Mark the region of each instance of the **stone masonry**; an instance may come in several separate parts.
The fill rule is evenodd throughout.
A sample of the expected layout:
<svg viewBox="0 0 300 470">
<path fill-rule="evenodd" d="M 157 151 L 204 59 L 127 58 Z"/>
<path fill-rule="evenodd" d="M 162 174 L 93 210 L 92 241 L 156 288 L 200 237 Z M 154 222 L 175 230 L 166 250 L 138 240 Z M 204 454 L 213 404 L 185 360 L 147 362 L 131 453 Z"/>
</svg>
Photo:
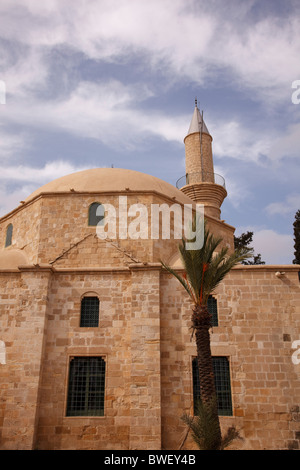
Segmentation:
<svg viewBox="0 0 300 470">
<path fill-rule="evenodd" d="M 27 450 L 33 449 L 178 450 L 182 444 L 186 429 L 180 417 L 185 413 L 193 413 L 193 384 L 192 361 L 196 354 L 195 342 L 191 337 L 191 302 L 177 280 L 162 269 L 161 259 L 182 273 L 177 240 L 145 237 L 130 239 L 118 235 L 115 239 L 102 240 L 97 236 L 96 227 L 88 225 L 88 211 L 93 202 L 118 206 L 120 196 L 127 196 L 128 205 L 142 205 L 150 214 L 151 204 L 163 204 L 167 206 L 202 203 L 209 228 L 231 252 L 234 248 L 234 228 L 220 218 L 220 208 L 227 190 L 213 181 L 193 180 L 180 191 L 159 179 L 140 173 L 117 169 L 95 169 L 68 176 L 50 183 L 34 193 L 10 213 L 0 219 L 0 449 Z M 235 442 L 234 448 L 256 450 L 269 449 L 300 449 L 300 301 L 299 266 L 249 266 L 239 265 L 230 272 L 213 294 L 218 306 L 218 326 L 211 328 L 212 356 L 227 358 L 229 362 L 232 405 L 232 416 L 220 416 L 222 430 L 234 424 L 240 431 L 243 440 Z M 67 408 L 70 366 L 75 357 L 98 357 L 105 364 L 104 407 L 103 415 L 68 416 Z M 99 326 L 81 327 L 80 322 L 81 302 L 84 297 L 99 298 Z M 188 174 L 199 168 L 198 134 L 194 132 L 186 137 Z M 210 135 L 206 133 L 203 142 L 207 171 L 213 169 Z M 5 247 L 6 232 L 10 223 L 13 227 L 11 244 Z M 194 449 L 190 436 L 184 444 L 184 449 Z M 125 228 L 123 217 L 117 216 L 117 227 Z"/>
</svg>

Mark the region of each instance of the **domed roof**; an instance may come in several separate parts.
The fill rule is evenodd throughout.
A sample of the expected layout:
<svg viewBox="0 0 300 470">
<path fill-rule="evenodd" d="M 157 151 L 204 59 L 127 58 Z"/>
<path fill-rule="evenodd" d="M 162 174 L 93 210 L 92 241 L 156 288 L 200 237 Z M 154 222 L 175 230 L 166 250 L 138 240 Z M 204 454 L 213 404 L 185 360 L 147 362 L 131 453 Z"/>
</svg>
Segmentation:
<svg viewBox="0 0 300 470">
<path fill-rule="evenodd" d="M 22 250 L 16 249 L 4 249 L 0 251 L 0 270 L 3 269 L 17 269 L 19 266 L 28 264 L 28 260 L 25 254 Z"/>
<path fill-rule="evenodd" d="M 125 192 L 129 190 L 135 192 L 154 191 L 169 197 L 174 198 L 179 202 L 187 204 L 193 203 L 190 199 L 174 186 L 156 177 L 136 171 L 117 168 L 97 168 L 80 171 L 57 179 L 51 182 L 46 184 L 35 191 L 24 201 L 27 202 L 43 193 L 53 193 L 68 192 L 72 191 L 81 193 L 88 192 L 102 193 L 105 192 Z"/>
</svg>

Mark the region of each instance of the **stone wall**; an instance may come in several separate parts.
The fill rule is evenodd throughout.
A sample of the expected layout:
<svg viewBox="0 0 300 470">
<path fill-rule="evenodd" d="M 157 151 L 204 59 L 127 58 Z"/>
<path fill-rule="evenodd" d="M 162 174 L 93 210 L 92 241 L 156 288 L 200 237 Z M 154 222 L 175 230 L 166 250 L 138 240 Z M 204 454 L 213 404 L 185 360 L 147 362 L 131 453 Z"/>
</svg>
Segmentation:
<svg viewBox="0 0 300 470">
<path fill-rule="evenodd" d="M 6 364 L 0 364 L 1 401 L 2 417 L 1 448 L 8 449 L 32 449 L 35 441 L 39 406 L 39 397 L 42 359 L 44 352 L 44 336 L 47 325 L 47 295 L 50 273 L 49 269 L 35 271 L 34 268 L 17 273 L 1 274 L 0 304 L 1 340 L 6 344 Z"/>
<path fill-rule="evenodd" d="M 151 269 L 135 264 L 130 270 L 85 273 L 80 274 L 57 272 L 53 277 L 49 294 L 49 306 L 48 323 L 42 372 L 39 416 L 35 449 L 153 449 L 160 448 L 160 394 L 159 285 L 159 269 L 155 266 Z M 66 417 L 66 397 L 69 363 L 71 356 L 102 356 L 106 363 L 105 417 Z M 98 328 L 83 328 L 79 327 L 80 311 L 80 300 L 85 293 L 97 295 L 100 299 L 100 323 Z"/>
<path fill-rule="evenodd" d="M 161 271 L 158 264 L 146 265 L 135 263 L 127 267 L 84 270 L 77 268 L 27 267 L 18 272 L 2 273 L 0 279 L 1 293 L 1 340 L 6 346 L 6 364 L 0 364 L 1 393 L 0 397 L 1 449 L 178 449 L 184 436 L 185 428 L 180 418 L 182 414 L 191 412 L 193 407 L 192 360 L 196 352 L 190 329 L 191 304 L 186 294 L 175 279 Z M 242 266 L 232 270 L 214 294 L 218 302 L 219 326 L 213 328 L 211 336 L 213 355 L 228 357 L 230 364 L 233 410 L 233 417 L 221 417 L 223 430 L 235 423 L 244 438 L 237 446 L 244 449 L 283 449 L 299 447 L 300 366 L 292 361 L 293 343 L 300 339 L 300 296 L 297 266 L 279 267 L 286 274 L 277 278 L 278 266 Z M 95 355 L 103 357 L 106 363 L 105 412 L 104 417 L 66 417 L 66 403 L 69 363 L 73 356 Z M 79 324 L 81 299 L 84 294 L 97 295 L 100 299 L 100 323 L 98 328 L 81 328 Z M 185 446 L 190 449 L 193 445 L 189 439 Z"/>
<path fill-rule="evenodd" d="M 220 417 L 224 430 L 234 423 L 241 431 L 244 441 L 238 444 L 240 448 L 251 449 L 278 449 L 299 448 L 299 423 L 298 418 L 300 390 L 300 365 L 293 364 L 292 357 L 293 352 L 292 345 L 294 341 L 300 339 L 300 292 L 297 267 L 280 267 L 286 274 L 281 278 L 274 276 L 279 267 L 257 266 L 242 266 L 232 270 L 215 293 L 218 303 L 219 326 L 212 329 L 211 339 L 213 356 L 228 356 L 230 364 L 233 407 L 233 417 Z M 190 413 L 192 406 L 192 358 L 196 356 L 195 344 L 191 341 L 190 320 L 191 305 L 176 280 L 164 273 L 162 281 L 161 319 L 162 369 L 162 437 L 163 447 L 169 449 L 177 449 L 185 432 L 179 417 L 184 413 Z"/>
<path fill-rule="evenodd" d="M 33 204 L 28 204 L 24 207 L 20 206 L 20 209 L 2 218 L 0 222 L 0 249 L 4 248 L 6 237 L 6 229 L 9 224 L 13 224 L 12 244 L 12 248 L 17 248 L 23 250 L 26 254 L 30 263 L 38 263 L 38 249 L 40 237 L 41 217 L 41 200 L 36 200 Z"/>
<path fill-rule="evenodd" d="M 95 229 L 87 226 L 88 206 L 94 201 L 118 204 L 118 195 L 100 195 L 58 194 L 40 198 L 2 219 L 0 235 L 3 245 L 6 225 L 10 222 L 14 224 L 13 246 L 24 250 L 30 262 L 39 264 L 0 272 L 0 341 L 5 344 L 5 360 L 0 363 L 0 449 L 178 449 L 183 438 L 185 429 L 180 419 L 181 415 L 192 410 L 192 360 L 196 353 L 190 330 L 191 304 L 186 294 L 175 279 L 160 270 L 159 259 L 169 262 L 177 256 L 178 240 L 124 240 L 102 241 L 95 237 Z M 221 417 L 223 429 L 234 423 L 240 428 L 245 441 L 238 444 L 245 449 L 299 448 L 300 365 L 292 362 L 293 344 L 300 339 L 300 292 L 297 266 L 240 266 L 230 273 L 216 291 L 219 313 L 219 326 L 212 329 L 212 354 L 228 357 L 230 364 L 233 406 L 233 417 Z M 66 417 L 66 400 L 69 365 L 72 356 L 94 355 L 103 357 L 106 364 L 105 412 L 103 417 Z M 100 325 L 96 328 L 80 328 L 79 323 L 81 297 L 93 293 L 100 298 Z M 232 250 L 234 228 L 210 217 L 208 221 L 210 229 L 224 238 L 224 244 Z M 177 202 L 151 194 L 128 194 L 128 204 L 143 203 L 150 210 L 150 203 Z M 277 278 L 277 270 L 286 273 Z"/>
</svg>

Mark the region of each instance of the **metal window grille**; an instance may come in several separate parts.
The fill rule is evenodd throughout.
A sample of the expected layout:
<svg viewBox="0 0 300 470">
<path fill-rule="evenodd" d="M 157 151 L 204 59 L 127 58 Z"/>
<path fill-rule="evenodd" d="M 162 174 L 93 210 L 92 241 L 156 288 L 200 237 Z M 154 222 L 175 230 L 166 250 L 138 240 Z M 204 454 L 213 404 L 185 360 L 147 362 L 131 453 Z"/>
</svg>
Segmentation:
<svg viewBox="0 0 300 470">
<path fill-rule="evenodd" d="M 222 416 L 232 416 L 232 403 L 231 390 L 230 373 L 229 362 L 226 357 L 221 356 L 219 357 L 213 357 L 213 366 L 215 381 L 216 392 L 218 404 L 218 414 Z M 198 367 L 197 362 L 197 358 L 194 358 L 192 362 L 193 378 L 193 388 L 194 408 L 194 412 L 196 412 L 195 407 L 197 401 L 201 399 L 200 384 Z"/>
<path fill-rule="evenodd" d="M 88 225 L 91 226 L 97 226 L 98 224 L 99 223 L 103 221 L 104 217 L 104 207 L 102 207 L 102 209 L 103 215 L 98 215 L 97 214 L 97 209 L 101 206 L 103 206 L 99 203 L 95 202 L 90 205 L 88 215 Z M 99 210 L 98 213 L 99 214 Z"/>
<path fill-rule="evenodd" d="M 81 302 L 80 328 L 81 327 L 98 327 L 99 323 L 99 301 L 98 297 L 84 297 Z"/>
<path fill-rule="evenodd" d="M 7 247 L 11 245 L 12 244 L 12 240 L 13 226 L 14 225 L 10 224 L 7 227 L 6 234 L 5 247 Z"/>
<path fill-rule="evenodd" d="M 217 301 L 213 296 L 209 296 L 208 301 L 208 310 L 211 315 L 212 315 L 212 325 L 213 327 L 217 327 L 218 325 L 218 316 Z"/>
<path fill-rule="evenodd" d="M 101 357 L 73 357 L 70 362 L 68 391 L 67 408 L 67 416 L 104 416 L 105 379 L 105 371 L 106 365 L 105 360 Z"/>
</svg>

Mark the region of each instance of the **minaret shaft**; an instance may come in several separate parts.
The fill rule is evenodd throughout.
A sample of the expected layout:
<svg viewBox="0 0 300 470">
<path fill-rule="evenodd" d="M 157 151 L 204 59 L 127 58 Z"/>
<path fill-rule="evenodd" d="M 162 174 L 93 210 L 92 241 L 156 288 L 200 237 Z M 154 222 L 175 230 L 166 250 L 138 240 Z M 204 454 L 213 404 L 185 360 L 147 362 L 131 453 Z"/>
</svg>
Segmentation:
<svg viewBox="0 0 300 470">
<path fill-rule="evenodd" d="M 212 151 L 212 140 L 211 136 L 205 133 L 197 132 L 188 135 L 185 139 L 186 167 L 186 172 L 189 176 L 189 184 L 200 182 L 214 182 L 214 171 Z"/>
</svg>

